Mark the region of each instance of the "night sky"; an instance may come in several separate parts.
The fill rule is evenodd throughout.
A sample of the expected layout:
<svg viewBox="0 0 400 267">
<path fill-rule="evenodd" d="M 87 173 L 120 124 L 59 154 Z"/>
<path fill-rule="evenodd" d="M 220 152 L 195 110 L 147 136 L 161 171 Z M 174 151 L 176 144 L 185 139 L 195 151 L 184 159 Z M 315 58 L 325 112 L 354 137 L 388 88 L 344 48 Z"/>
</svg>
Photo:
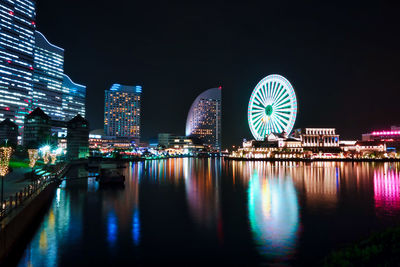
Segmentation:
<svg viewBox="0 0 400 267">
<path fill-rule="evenodd" d="M 67 0 L 37 0 L 37 29 L 43 33 L 50 42 L 65 49 L 65 60 L 64 71 L 74 81 L 87 86 L 87 115 L 92 129 L 103 128 L 104 91 L 114 83 L 143 86 L 142 119 L 142 139 L 156 138 L 158 132 L 184 133 L 187 113 L 193 100 L 203 91 L 209 88 L 222 86 L 223 125 L 222 136 L 224 146 L 239 144 L 243 137 L 252 137 L 247 122 L 247 105 L 252 91 L 259 80 L 270 74 L 280 74 L 286 77 L 294 86 L 298 102 L 298 115 L 294 127 L 336 127 L 342 139 L 351 138 L 361 138 L 362 133 L 375 129 L 388 129 L 392 125 L 400 125 L 399 108 L 400 86 L 399 64 L 400 60 L 400 31 L 399 8 L 379 1 L 370 4 L 366 1 L 352 4 L 348 2 L 327 4 L 323 1 L 243 1 L 237 4 L 230 1 L 196 1 L 192 2 L 115 0 L 111 1 Z"/>
</svg>

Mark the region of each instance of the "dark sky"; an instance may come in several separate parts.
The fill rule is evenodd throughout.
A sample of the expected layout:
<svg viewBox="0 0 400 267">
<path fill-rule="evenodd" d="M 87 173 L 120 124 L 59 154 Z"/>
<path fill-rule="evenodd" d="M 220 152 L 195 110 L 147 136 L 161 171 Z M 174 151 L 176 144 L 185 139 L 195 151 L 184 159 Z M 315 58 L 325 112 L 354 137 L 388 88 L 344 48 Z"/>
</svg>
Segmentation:
<svg viewBox="0 0 400 267">
<path fill-rule="evenodd" d="M 243 137 L 251 137 L 247 121 L 247 104 L 254 86 L 265 76 L 275 73 L 285 76 L 294 86 L 298 101 L 298 116 L 294 127 L 336 127 L 343 138 L 360 138 L 361 133 L 375 129 L 385 129 L 400 122 L 399 112 L 400 82 L 399 68 L 400 56 L 400 31 L 399 8 L 381 1 L 352 3 L 327 3 L 323 1 L 244 1 L 237 3 L 230 1 L 159 1 L 115 0 L 111 1 L 59 0 L 39 0 L 37 4 L 37 28 L 54 44 L 65 48 L 65 71 L 75 82 L 87 85 L 87 116 L 93 129 L 103 127 L 104 91 L 114 83 L 143 86 L 142 121 L 142 135 L 144 140 L 155 137 L 160 132 L 184 133 L 186 118 L 191 103 L 199 93 L 209 88 L 222 86 L 223 122 L 222 137 L 224 146 L 240 143 Z"/>
</svg>

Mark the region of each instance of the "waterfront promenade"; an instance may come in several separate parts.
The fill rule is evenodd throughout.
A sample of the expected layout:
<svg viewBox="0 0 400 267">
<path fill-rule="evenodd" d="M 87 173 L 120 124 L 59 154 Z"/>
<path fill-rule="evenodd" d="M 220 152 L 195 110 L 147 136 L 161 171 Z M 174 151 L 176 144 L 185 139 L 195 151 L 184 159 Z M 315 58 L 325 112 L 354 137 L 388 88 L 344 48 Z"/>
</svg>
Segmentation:
<svg viewBox="0 0 400 267">
<path fill-rule="evenodd" d="M 25 173 L 30 172 L 32 168 L 22 167 L 20 168 L 14 168 L 12 172 L 8 174 L 4 177 L 4 198 L 6 199 L 14 195 L 32 182 L 30 179 L 25 177 Z"/>
</svg>

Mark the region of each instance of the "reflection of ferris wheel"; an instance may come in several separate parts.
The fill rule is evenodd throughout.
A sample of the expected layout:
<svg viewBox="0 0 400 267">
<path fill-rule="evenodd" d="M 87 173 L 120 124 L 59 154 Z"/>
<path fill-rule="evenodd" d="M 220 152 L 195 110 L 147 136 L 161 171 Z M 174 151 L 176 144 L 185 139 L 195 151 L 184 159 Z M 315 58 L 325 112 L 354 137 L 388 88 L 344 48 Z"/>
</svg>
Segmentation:
<svg viewBox="0 0 400 267">
<path fill-rule="evenodd" d="M 248 109 L 248 119 L 250 128 L 253 135 L 256 140 L 263 140 L 268 135 L 272 133 L 278 134 L 285 132 L 289 134 L 293 128 L 297 112 L 297 102 L 295 93 L 293 87 L 287 79 L 279 75 L 269 75 L 260 81 L 255 88 L 250 98 Z"/>
</svg>

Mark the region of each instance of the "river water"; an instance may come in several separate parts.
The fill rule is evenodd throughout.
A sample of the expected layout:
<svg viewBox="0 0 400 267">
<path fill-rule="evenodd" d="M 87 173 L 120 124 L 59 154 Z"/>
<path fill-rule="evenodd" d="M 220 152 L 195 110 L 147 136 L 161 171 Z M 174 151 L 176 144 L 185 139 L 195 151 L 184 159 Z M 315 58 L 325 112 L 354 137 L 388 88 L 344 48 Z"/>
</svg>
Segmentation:
<svg viewBox="0 0 400 267">
<path fill-rule="evenodd" d="M 19 260 L 18 266 L 44 266 L 113 265 L 118 266 L 166 264 L 191 265 L 239 264 L 256 265 L 304 265 L 317 264 L 332 250 L 361 239 L 371 233 L 400 223 L 400 163 L 286 162 L 228 162 L 221 159 L 193 159 L 183 158 L 132 163 L 127 163 L 124 172 L 127 179 L 123 188 L 101 188 L 93 178 L 63 182 L 57 190 L 51 206 Z M 70 178 L 88 175 L 83 168 L 76 168 L 67 173 Z"/>
</svg>

